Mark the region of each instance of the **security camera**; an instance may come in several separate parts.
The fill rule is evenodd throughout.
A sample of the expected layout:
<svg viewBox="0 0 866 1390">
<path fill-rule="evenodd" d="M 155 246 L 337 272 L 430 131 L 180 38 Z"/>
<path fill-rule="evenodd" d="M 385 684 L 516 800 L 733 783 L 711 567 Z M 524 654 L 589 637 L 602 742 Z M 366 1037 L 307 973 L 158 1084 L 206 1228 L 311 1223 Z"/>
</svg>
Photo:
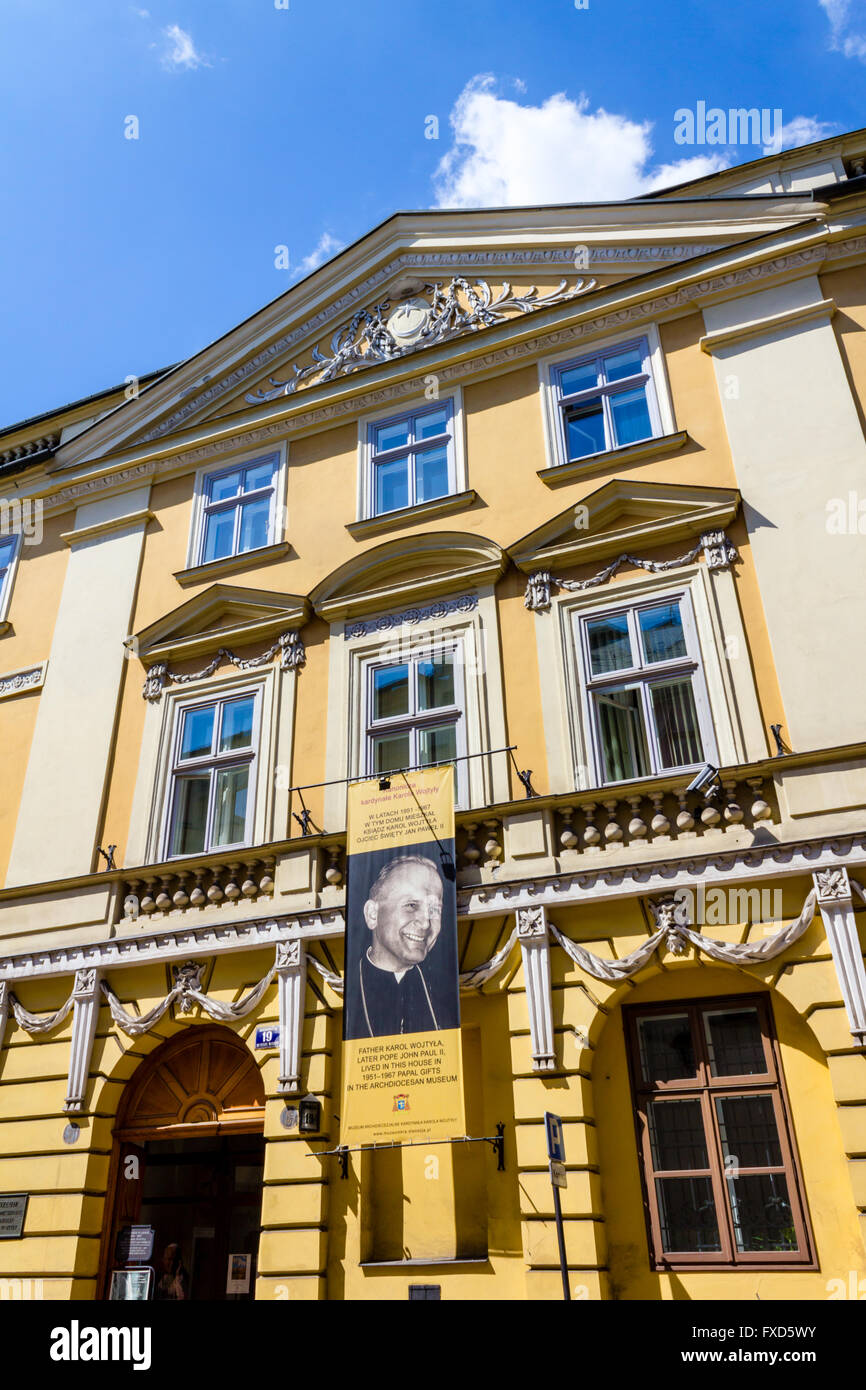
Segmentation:
<svg viewBox="0 0 866 1390">
<path fill-rule="evenodd" d="M 721 787 L 714 785 L 719 775 L 719 770 L 709 763 L 705 763 L 688 786 L 687 791 L 697 793 L 704 792 L 707 799 L 711 799 L 718 795 Z"/>
</svg>

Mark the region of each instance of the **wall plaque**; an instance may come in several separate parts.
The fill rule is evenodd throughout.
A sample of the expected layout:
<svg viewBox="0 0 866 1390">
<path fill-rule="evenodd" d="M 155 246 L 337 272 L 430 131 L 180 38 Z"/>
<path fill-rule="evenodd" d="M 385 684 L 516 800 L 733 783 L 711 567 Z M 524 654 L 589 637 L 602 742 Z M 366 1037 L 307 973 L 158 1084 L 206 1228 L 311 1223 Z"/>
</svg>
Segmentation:
<svg viewBox="0 0 866 1390">
<path fill-rule="evenodd" d="M 0 1239 L 17 1239 L 22 1237 L 29 1194 L 25 1193 L 17 1194 L 0 1194 Z"/>
<path fill-rule="evenodd" d="M 117 1237 L 115 1252 L 115 1259 L 118 1264 L 146 1263 L 151 1257 L 154 1240 L 154 1227 L 147 1225 L 130 1225 L 122 1228 Z"/>
</svg>

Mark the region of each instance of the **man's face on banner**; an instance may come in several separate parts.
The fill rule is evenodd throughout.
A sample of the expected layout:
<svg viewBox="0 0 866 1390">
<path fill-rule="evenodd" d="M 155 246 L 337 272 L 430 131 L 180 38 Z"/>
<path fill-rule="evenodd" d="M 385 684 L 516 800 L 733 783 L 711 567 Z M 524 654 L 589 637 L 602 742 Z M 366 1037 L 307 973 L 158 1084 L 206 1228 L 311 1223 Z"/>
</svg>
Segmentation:
<svg viewBox="0 0 866 1390">
<path fill-rule="evenodd" d="M 364 908 L 365 921 L 375 937 L 370 949 L 370 961 L 381 969 L 397 972 L 405 970 L 423 961 L 437 940 L 441 929 L 442 895 L 442 880 L 433 865 L 408 864 L 398 867 L 385 881 L 377 899 L 368 899 Z"/>
</svg>

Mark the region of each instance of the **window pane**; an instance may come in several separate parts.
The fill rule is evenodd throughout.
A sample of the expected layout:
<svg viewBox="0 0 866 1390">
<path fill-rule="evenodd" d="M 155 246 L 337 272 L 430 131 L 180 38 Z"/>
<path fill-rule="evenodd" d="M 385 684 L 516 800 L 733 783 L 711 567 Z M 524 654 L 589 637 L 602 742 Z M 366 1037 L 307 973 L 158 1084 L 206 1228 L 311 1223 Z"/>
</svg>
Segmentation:
<svg viewBox="0 0 866 1390">
<path fill-rule="evenodd" d="M 590 389 L 599 384 L 599 378 L 598 365 L 594 359 L 581 364 L 568 367 L 561 371 L 559 377 L 561 391 L 564 396 Z"/>
<path fill-rule="evenodd" d="M 755 1174 L 728 1178 L 727 1184 L 738 1251 L 796 1251 L 798 1247 L 785 1174 Z"/>
<path fill-rule="evenodd" d="M 409 505 L 408 474 L 408 462 L 405 458 L 386 464 L 376 466 L 376 514 L 395 510 Z"/>
<path fill-rule="evenodd" d="M 212 751 L 215 710 L 214 705 L 201 708 L 184 710 L 180 756 L 182 760 L 207 755 Z"/>
<path fill-rule="evenodd" d="M 639 611 L 638 616 L 645 662 L 652 663 L 673 659 L 687 655 L 687 651 L 679 605 L 678 602 Z"/>
<path fill-rule="evenodd" d="M 448 409 L 441 409 L 421 416 L 416 420 L 415 437 L 418 441 L 444 433 L 447 429 L 448 421 Z"/>
<path fill-rule="evenodd" d="M 223 711 L 219 748 L 220 753 L 243 747 L 249 747 L 252 740 L 252 734 L 254 707 L 254 698 L 234 701 L 225 705 Z"/>
<path fill-rule="evenodd" d="M 586 624 L 592 674 L 601 675 L 621 669 L 628 669 L 633 665 L 627 615 L 623 613 L 590 621 Z"/>
<path fill-rule="evenodd" d="M 606 356 L 604 360 L 605 379 L 609 382 L 614 382 L 643 372 L 642 354 L 639 347 L 631 347 L 623 351 Z"/>
<path fill-rule="evenodd" d="M 598 716 L 598 723 L 604 761 L 606 782 L 623 781 L 650 774 L 650 766 L 639 692 L 633 688 L 594 694 Z"/>
<path fill-rule="evenodd" d="M 430 659 L 422 659 L 417 662 L 418 678 L 418 708 L 424 711 L 453 705 L 455 701 L 455 692 L 453 654 L 449 652 L 440 656 L 438 660 Z"/>
<path fill-rule="evenodd" d="M 450 724 L 427 729 L 419 730 L 419 761 L 422 766 L 427 766 L 433 763 L 449 761 L 456 757 L 456 725 Z"/>
<path fill-rule="evenodd" d="M 226 557 L 233 553 L 236 508 L 230 508 L 207 516 L 205 523 L 205 534 L 202 563 Z"/>
<path fill-rule="evenodd" d="M 448 467 L 448 453 L 446 445 L 436 448 L 419 452 L 416 456 L 416 490 L 415 501 L 419 503 L 447 495 L 449 490 Z"/>
<path fill-rule="evenodd" d="M 407 445 L 409 441 L 409 420 L 405 419 L 378 427 L 375 431 L 375 452 L 382 452 Z"/>
<path fill-rule="evenodd" d="M 642 1077 L 644 1081 L 654 1082 L 694 1077 L 697 1068 L 688 1013 L 670 1015 L 642 1017 L 638 1021 L 638 1038 Z"/>
<path fill-rule="evenodd" d="M 239 552 L 241 553 L 267 545 L 269 538 L 269 525 L 271 505 L 269 496 L 242 506 L 239 546 Z"/>
<path fill-rule="evenodd" d="M 725 1160 L 736 1159 L 741 1168 L 776 1167 L 782 1164 L 782 1152 L 778 1134 L 772 1097 L 766 1094 L 716 1098 L 716 1105 L 722 1145 Z"/>
<path fill-rule="evenodd" d="M 213 846 L 241 843 L 245 836 L 245 831 L 249 766 L 240 768 L 220 769 L 216 774 L 216 789 Z"/>
<path fill-rule="evenodd" d="M 614 424 L 615 444 L 622 446 L 648 438 L 652 433 L 649 411 L 644 387 L 612 394 L 610 400 Z"/>
<path fill-rule="evenodd" d="M 706 1169 L 709 1164 L 700 1100 L 652 1101 L 648 1108 L 648 1123 L 653 1166 L 654 1170 Z"/>
<path fill-rule="evenodd" d="M 384 735 L 373 739 L 373 772 L 380 773 L 408 767 L 411 763 L 410 748 L 410 737 L 408 733 L 402 734 Z"/>
<path fill-rule="evenodd" d="M 244 482 L 244 491 L 249 492 L 271 486 L 273 480 L 274 462 L 266 462 L 249 468 L 245 471 Z"/>
<path fill-rule="evenodd" d="M 238 494 L 241 482 L 241 475 L 239 470 L 211 479 L 209 489 L 209 501 L 214 502 L 222 501 Z"/>
<path fill-rule="evenodd" d="M 566 411 L 566 436 L 568 459 L 573 460 L 606 450 L 603 410 L 600 399 L 581 407 L 571 408 Z"/>
<path fill-rule="evenodd" d="M 649 688 L 658 741 L 662 768 L 674 768 L 702 762 L 703 755 L 691 678 L 676 680 L 654 684 Z"/>
<path fill-rule="evenodd" d="M 0 579 L 2 579 L 3 572 L 10 565 L 14 555 L 16 543 L 16 538 L 14 536 L 0 539 Z"/>
<path fill-rule="evenodd" d="M 710 1177 L 655 1179 L 659 1211 L 663 1251 L 717 1252 L 721 1250 L 717 1219 Z"/>
<path fill-rule="evenodd" d="M 378 720 L 406 714 L 409 709 L 409 669 L 407 663 L 375 670 L 373 674 L 373 719 Z"/>
<path fill-rule="evenodd" d="M 177 855 L 198 853 L 204 851 L 208 799 L 210 780 L 209 773 L 196 776 L 178 778 L 176 782 L 170 854 Z"/>
<path fill-rule="evenodd" d="M 735 1011 L 704 1014 L 704 1025 L 712 1076 L 767 1074 L 767 1068 L 759 1019 L 757 1010 L 751 1008 Z"/>
</svg>

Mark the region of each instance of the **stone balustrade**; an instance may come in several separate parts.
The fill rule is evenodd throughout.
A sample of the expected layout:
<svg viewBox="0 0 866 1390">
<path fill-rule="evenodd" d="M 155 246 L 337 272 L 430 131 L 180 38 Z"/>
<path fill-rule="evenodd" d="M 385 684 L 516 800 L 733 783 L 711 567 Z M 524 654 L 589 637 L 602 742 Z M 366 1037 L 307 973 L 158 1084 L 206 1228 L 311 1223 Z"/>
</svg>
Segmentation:
<svg viewBox="0 0 866 1390">
<path fill-rule="evenodd" d="M 126 877 L 122 899 L 122 914 L 127 919 L 156 918 L 170 914 L 229 906 L 238 902 L 272 898 L 274 891 L 275 858 L 237 857 L 223 864 L 179 864 L 158 873 L 142 872 L 142 877 Z"/>
</svg>

